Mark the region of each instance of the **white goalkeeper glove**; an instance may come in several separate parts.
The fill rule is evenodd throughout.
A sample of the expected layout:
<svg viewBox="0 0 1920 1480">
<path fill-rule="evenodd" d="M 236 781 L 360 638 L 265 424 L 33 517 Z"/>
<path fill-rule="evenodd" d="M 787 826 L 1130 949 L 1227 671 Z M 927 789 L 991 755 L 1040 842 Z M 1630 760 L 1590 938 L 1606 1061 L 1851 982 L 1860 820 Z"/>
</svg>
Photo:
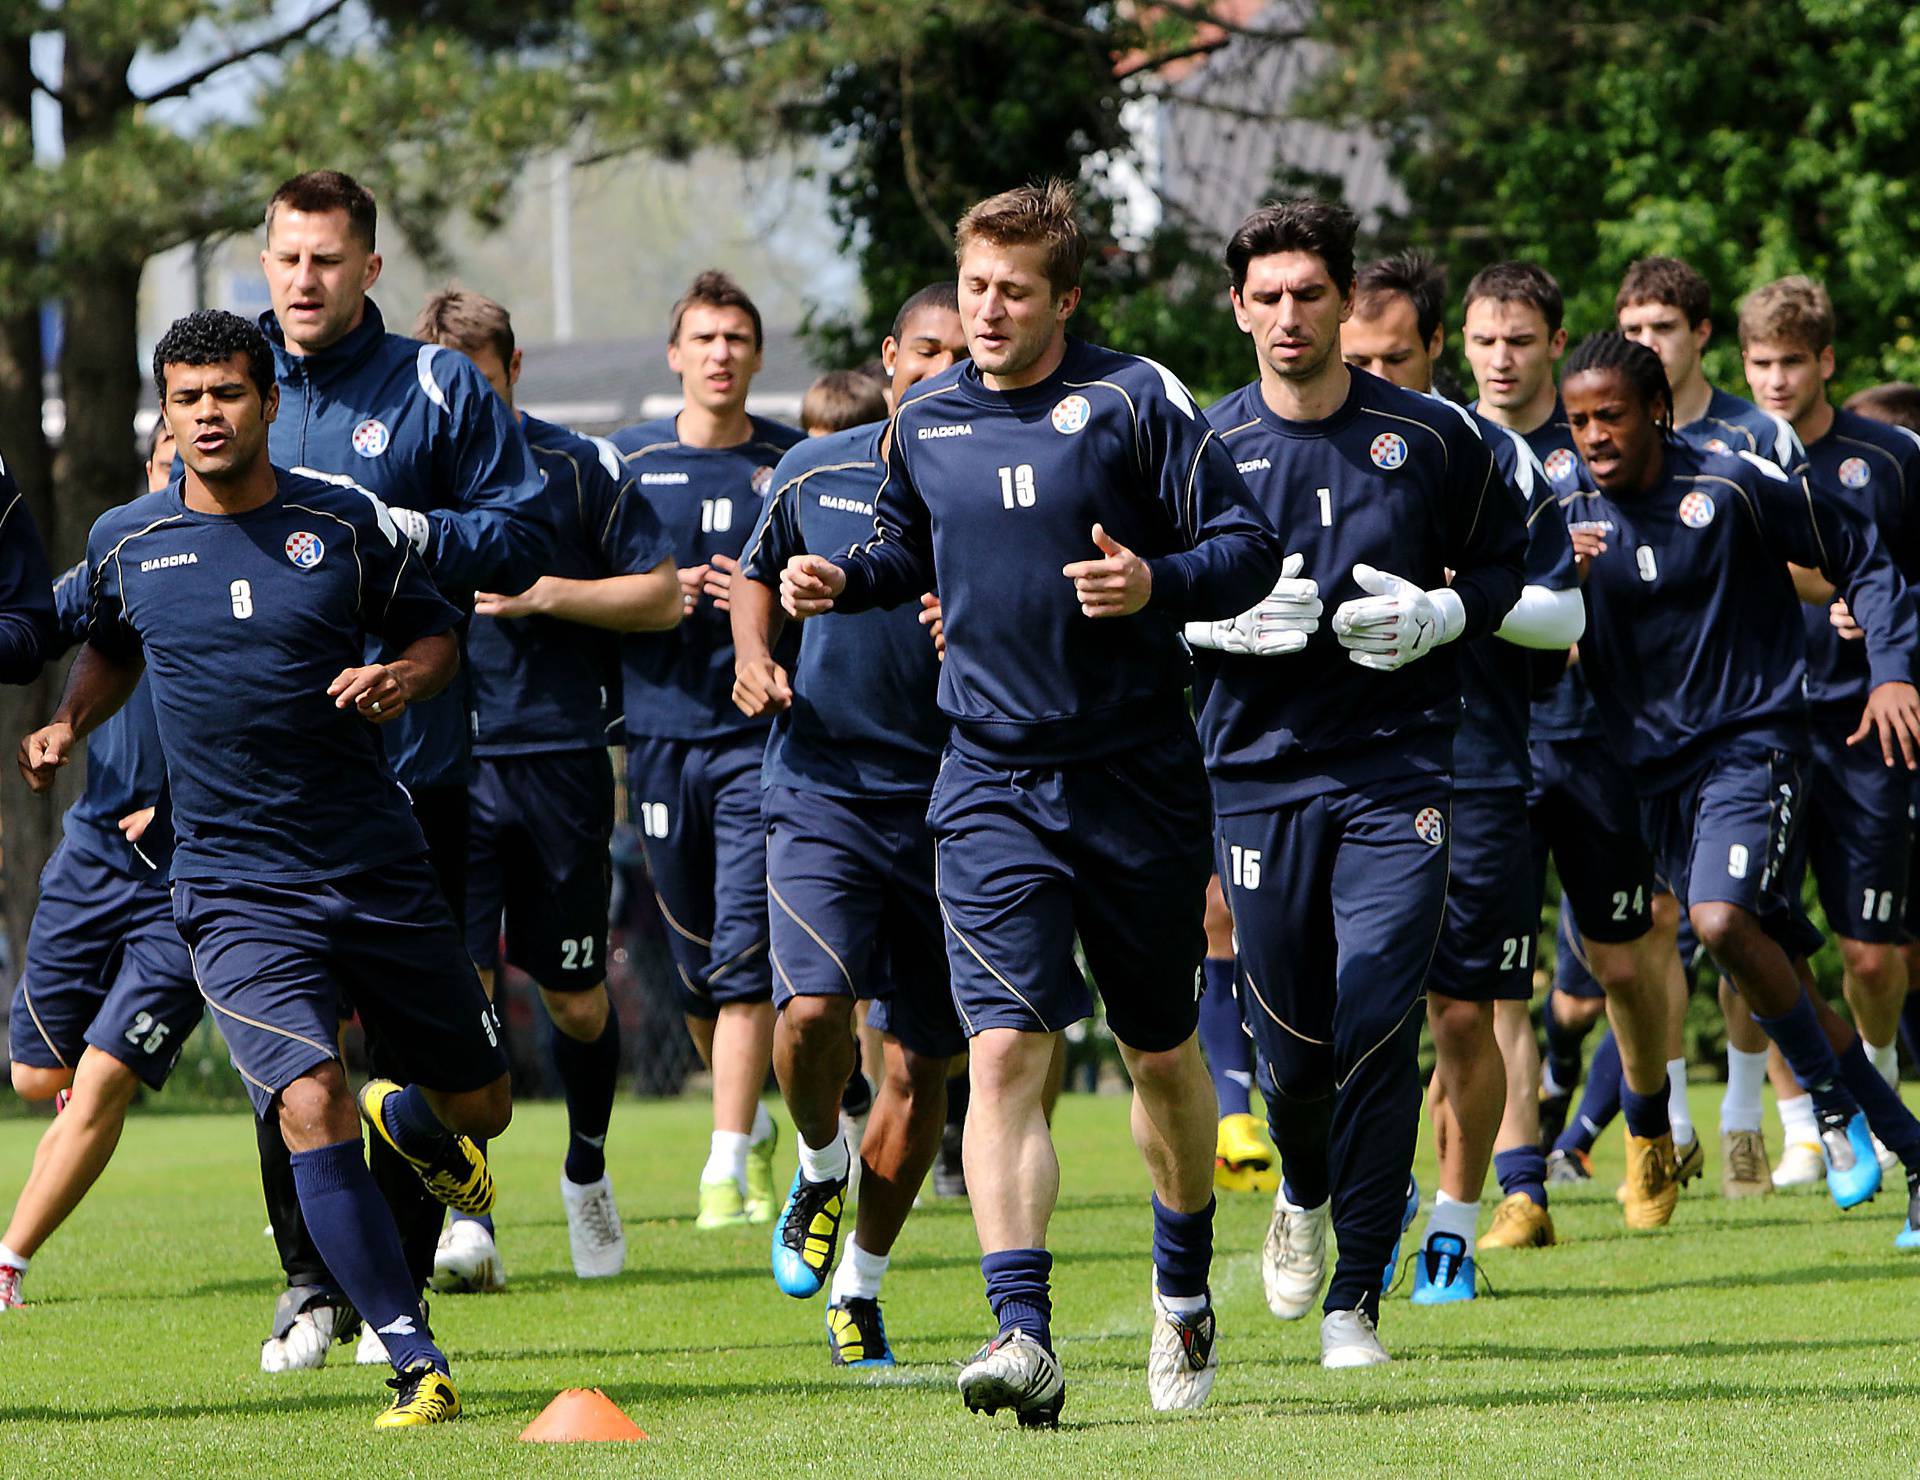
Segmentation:
<svg viewBox="0 0 1920 1480">
<path fill-rule="evenodd" d="M 431 525 L 425 513 L 397 506 L 388 506 L 388 512 L 401 532 L 423 556 L 427 553 L 431 530 Z"/>
<path fill-rule="evenodd" d="M 1185 632 L 1189 644 L 1243 655 L 1269 656 L 1298 652 L 1304 648 L 1311 633 L 1317 630 L 1323 610 L 1315 580 L 1298 576 L 1304 564 L 1304 555 L 1296 553 L 1286 556 L 1280 578 L 1270 594 L 1254 607 L 1229 620 L 1186 623 Z"/>
<path fill-rule="evenodd" d="M 1402 578 L 1361 563 L 1353 568 L 1354 580 L 1368 595 L 1343 602 L 1333 615 L 1333 630 L 1354 663 L 1379 671 L 1392 671 L 1427 654 L 1437 646 L 1456 639 L 1465 628 L 1465 611 L 1460 596 L 1450 588 L 1427 591 Z"/>
</svg>

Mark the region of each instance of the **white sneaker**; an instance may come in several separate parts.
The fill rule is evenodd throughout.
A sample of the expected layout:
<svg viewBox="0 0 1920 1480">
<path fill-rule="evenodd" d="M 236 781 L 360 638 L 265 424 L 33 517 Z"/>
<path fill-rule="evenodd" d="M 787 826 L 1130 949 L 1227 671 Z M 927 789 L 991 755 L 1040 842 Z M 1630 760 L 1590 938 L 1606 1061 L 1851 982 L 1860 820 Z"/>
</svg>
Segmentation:
<svg viewBox="0 0 1920 1480">
<path fill-rule="evenodd" d="M 454 1219 L 443 1230 L 437 1243 L 431 1280 L 432 1287 L 441 1293 L 496 1292 L 504 1289 L 507 1282 L 504 1266 L 493 1235 L 482 1223 L 469 1219 Z"/>
<path fill-rule="evenodd" d="M 1301 1209 L 1286 1199 L 1284 1186 L 1276 1192 L 1270 1224 L 1262 1250 L 1261 1271 L 1266 1300 L 1271 1312 L 1282 1320 L 1301 1319 L 1318 1299 L 1326 1276 L 1326 1249 L 1330 1218 L 1330 1200 L 1313 1209 Z"/>
<path fill-rule="evenodd" d="M 1773 1186 L 1778 1189 L 1825 1184 L 1826 1167 L 1819 1144 L 1815 1142 L 1795 1141 L 1785 1145 L 1779 1161 L 1772 1171 L 1771 1178 Z"/>
<path fill-rule="evenodd" d="M 1197 1410 L 1209 1396 L 1218 1368 L 1215 1313 L 1210 1303 L 1198 1314 L 1184 1315 L 1168 1311 L 1158 1291 L 1157 1279 L 1151 1292 L 1154 1317 L 1147 1372 L 1151 1405 L 1156 1411 Z"/>
<path fill-rule="evenodd" d="M 1321 1366 L 1330 1369 L 1341 1369 L 1388 1363 L 1391 1359 L 1378 1337 L 1373 1321 L 1363 1309 L 1330 1312 L 1324 1316 L 1321 1329 Z"/>
<path fill-rule="evenodd" d="M 390 1365 L 390 1358 L 383 1341 L 371 1325 L 365 1325 L 362 1329 L 356 1350 L 355 1361 L 357 1365 Z"/>
<path fill-rule="evenodd" d="M 595 1183 L 580 1185 L 569 1180 L 563 1172 L 560 1185 L 567 1218 L 572 1262 L 576 1275 L 583 1279 L 616 1276 L 624 1269 L 626 1242 L 610 1179 L 605 1175 Z"/>
<path fill-rule="evenodd" d="M 324 1366 L 328 1350 L 348 1317 L 345 1307 L 337 1305 L 318 1305 L 298 1313 L 283 1334 L 269 1337 L 262 1345 L 261 1370 L 269 1374 L 301 1370 L 315 1370 Z"/>
<path fill-rule="evenodd" d="M 1064 1396 L 1064 1374 L 1056 1356 L 1021 1328 L 996 1337 L 973 1354 L 960 1373 L 956 1383 L 968 1411 L 992 1414 L 1003 1408 L 1014 1408 L 1022 1427 L 1056 1427 Z"/>
</svg>

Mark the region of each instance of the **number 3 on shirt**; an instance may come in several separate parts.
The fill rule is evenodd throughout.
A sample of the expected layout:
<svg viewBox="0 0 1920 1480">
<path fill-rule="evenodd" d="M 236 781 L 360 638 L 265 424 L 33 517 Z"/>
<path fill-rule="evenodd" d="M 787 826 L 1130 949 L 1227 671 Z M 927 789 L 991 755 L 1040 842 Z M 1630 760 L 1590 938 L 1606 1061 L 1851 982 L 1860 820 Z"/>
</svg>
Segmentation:
<svg viewBox="0 0 1920 1480">
<path fill-rule="evenodd" d="M 229 589 L 233 616 L 237 619 L 248 619 L 253 613 L 253 601 L 250 582 L 244 579 L 232 581 Z"/>
<path fill-rule="evenodd" d="M 1010 510 L 1017 507 L 1030 508 L 1036 504 L 1036 490 L 1033 467 L 1028 463 L 1012 466 L 1003 466 L 998 469 L 998 473 L 1004 508 Z"/>
</svg>

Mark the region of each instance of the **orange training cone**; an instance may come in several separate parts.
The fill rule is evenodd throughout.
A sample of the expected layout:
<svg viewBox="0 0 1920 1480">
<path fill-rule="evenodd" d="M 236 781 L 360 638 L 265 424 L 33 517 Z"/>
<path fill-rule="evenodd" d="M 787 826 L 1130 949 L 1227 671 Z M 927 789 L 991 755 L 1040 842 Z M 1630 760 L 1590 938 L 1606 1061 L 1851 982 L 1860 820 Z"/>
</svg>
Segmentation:
<svg viewBox="0 0 1920 1480">
<path fill-rule="evenodd" d="M 598 1388 L 592 1389 L 569 1389 L 561 1391 L 519 1436 L 521 1441 L 558 1443 L 644 1440 L 649 1436 Z"/>
</svg>

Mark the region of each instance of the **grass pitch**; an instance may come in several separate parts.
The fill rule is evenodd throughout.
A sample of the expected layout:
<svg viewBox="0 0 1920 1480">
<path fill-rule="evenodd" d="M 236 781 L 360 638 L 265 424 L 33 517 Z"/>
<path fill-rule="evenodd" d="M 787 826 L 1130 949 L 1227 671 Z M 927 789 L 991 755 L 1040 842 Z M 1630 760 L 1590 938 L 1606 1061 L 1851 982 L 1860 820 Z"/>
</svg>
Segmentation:
<svg viewBox="0 0 1920 1480">
<path fill-rule="evenodd" d="M 1617 1133 L 1602 1144 L 1596 1183 L 1555 1201 L 1563 1248 L 1489 1255 L 1484 1268 L 1498 1295 L 1469 1306 L 1414 1310 L 1400 1288 L 1386 1304 L 1381 1330 L 1397 1361 L 1387 1369 L 1325 1374 L 1317 1366 L 1317 1320 L 1280 1324 L 1263 1308 L 1257 1264 L 1264 1198 L 1223 1199 L 1215 1282 L 1224 1366 L 1209 1407 L 1197 1417 L 1152 1415 L 1145 1396 L 1149 1212 L 1122 1099 L 1077 1097 L 1062 1105 L 1063 1199 L 1054 1223 L 1056 1330 L 1070 1385 L 1062 1432 L 1036 1435 L 964 1412 L 952 1388 L 955 1366 L 989 1330 L 965 1204 L 930 1202 L 910 1223 L 890 1273 L 885 1312 L 901 1367 L 873 1379 L 828 1368 L 819 1304 L 780 1296 L 768 1276 L 766 1230 L 698 1234 L 690 1222 L 707 1121 L 699 1104 L 626 1103 L 616 1112 L 609 1154 L 630 1240 L 625 1276 L 583 1284 L 572 1277 L 556 1185 L 564 1119 L 559 1106 L 526 1105 L 495 1152 L 499 1235 L 512 1281 L 505 1295 L 435 1299 L 435 1326 L 454 1361 L 468 1416 L 439 1431 L 375 1434 L 386 1369 L 356 1368 L 341 1347 L 324 1372 L 263 1376 L 256 1365 L 279 1274 L 263 1225 L 250 1130 L 243 1116 L 136 1116 L 102 1185 L 33 1265 L 28 1310 L 0 1315 L 0 1475 L 351 1475 L 876 1475 L 1343 1474 L 1912 1475 L 1920 1468 L 1920 1258 L 1891 1248 L 1905 1204 L 1892 1185 L 1872 1206 L 1841 1216 L 1824 1197 L 1798 1193 L 1731 1205 L 1693 1185 L 1668 1231 L 1629 1237 L 1611 1195 L 1621 1165 Z M 600 1386 L 653 1436 L 645 1445 L 521 1446 L 515 1436 L 560 1387 Z M 0 1121 L 0 1198 L 11 1204 L 42 1122 Z M 1715 1095 L 1700 1088 L 1694 1111 L 1711 1136 Z M 791 1175 L 791 1133 L 782 1138 L 782 1180 Z"/>
</svg>

